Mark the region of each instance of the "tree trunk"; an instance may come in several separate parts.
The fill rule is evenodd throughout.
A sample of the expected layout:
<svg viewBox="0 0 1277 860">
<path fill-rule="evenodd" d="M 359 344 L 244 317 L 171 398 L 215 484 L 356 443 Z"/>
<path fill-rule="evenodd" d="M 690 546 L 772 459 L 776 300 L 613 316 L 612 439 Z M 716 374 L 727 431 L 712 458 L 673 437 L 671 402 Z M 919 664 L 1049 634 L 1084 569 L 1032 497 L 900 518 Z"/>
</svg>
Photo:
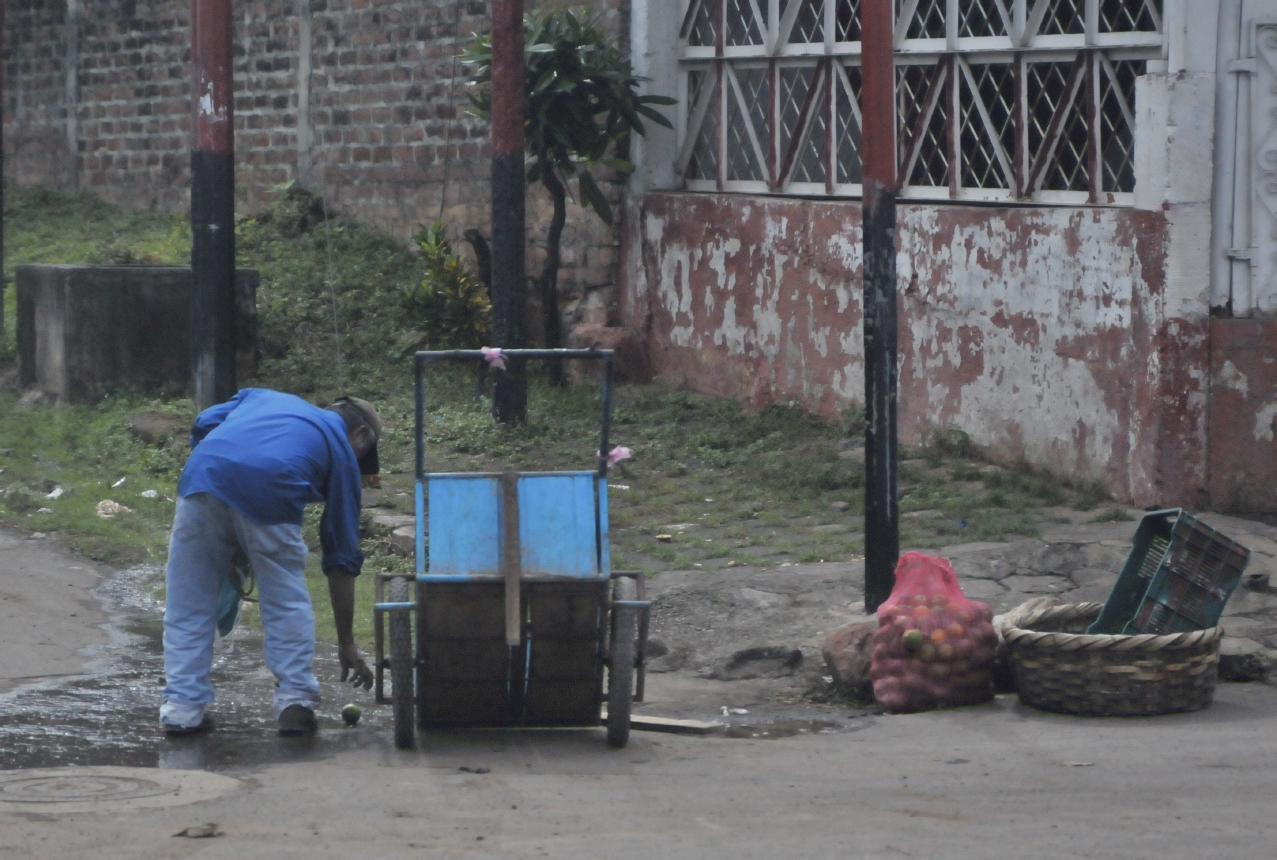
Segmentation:
<svg viewBox="0 0 1277 860">
<path fill-rule="evenodd" d="M 561 261 L 560 243 L 566 217 L 566 190 L 547 159 L 542 155 L 540 162 L 542 180 L 551 194 L 553 202 L 553 214 L 547 235 L 547 251 L 540 280 L 541 299 L 543 314 L 544 343 L 547 349 L 556 349 L 562 346 L 561 319 L 558 302 L 557 276 Z M 562 385 L 565 381 L 562 362 L 556 359 L 548 361 L 547 368 L 551 384 Z"/>
</svg>

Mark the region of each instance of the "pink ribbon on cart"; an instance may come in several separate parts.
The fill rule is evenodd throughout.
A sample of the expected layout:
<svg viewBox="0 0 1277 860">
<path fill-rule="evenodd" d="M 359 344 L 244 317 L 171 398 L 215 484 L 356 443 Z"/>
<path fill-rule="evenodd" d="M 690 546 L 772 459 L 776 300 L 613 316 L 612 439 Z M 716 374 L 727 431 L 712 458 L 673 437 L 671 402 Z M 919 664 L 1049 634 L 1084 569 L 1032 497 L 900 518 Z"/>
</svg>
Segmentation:
<svg viewBox="0 0 1277 860">
<path fill-rule="evenodd" d="M 630 448 L 623 446 L 615 446 L 607 456 L 607 461 L 610 466 L 624 460 L 632 458 L 632 452 Z"/>
<path fill-rule="evenodd" d="M 481 347 L 480 350 L 484 358 L 492 368 L 499 370 L 505 370 L 507 358 L 503 353 L 501 348 Z"/>
</svg>

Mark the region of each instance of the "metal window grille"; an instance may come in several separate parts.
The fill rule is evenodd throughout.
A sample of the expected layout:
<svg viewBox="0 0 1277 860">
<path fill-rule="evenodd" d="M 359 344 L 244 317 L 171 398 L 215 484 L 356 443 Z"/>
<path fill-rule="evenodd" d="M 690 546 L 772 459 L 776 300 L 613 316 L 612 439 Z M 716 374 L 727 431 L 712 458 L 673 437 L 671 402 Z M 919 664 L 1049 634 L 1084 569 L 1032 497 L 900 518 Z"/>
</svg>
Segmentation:
<svg viewBox="0 0 1277 860">
<path fill-rule="evenodd" d="M 1035 202 L 1130 204 L 1134 185 L 1134 83 L 1149 62 L 1163 59 L 1162 0 L 896 0 L 897 135 L 900 193 L 904 198 Z M 683 0 L 684 16 L 680 32 L 680 96 L 678 173 L 688 189 L 800 195 L 860 196 L 861 191 L 860 0 Z"/>
</svg>

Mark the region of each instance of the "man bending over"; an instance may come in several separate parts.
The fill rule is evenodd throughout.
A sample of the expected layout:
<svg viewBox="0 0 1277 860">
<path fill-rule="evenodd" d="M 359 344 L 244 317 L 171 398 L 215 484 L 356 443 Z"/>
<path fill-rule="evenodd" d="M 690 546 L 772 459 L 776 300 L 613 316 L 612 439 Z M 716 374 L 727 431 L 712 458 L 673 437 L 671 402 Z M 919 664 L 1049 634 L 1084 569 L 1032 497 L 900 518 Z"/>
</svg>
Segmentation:
<svg viewBox="0 0 1277 860">
<path fill-rule="evenodd" d="M 345 396 L 325 411 L 293 395 L 262 389 L 243 389 L 230 400 L 200 413 L 191 432 L 192 452 L 180 479 L 166 575 L 167 590 L 163 638 L 166 678 L 159 718 L 168 737 L 179 737 L 209 730 L 213 723 L 204 710 L 215 698 L 210 679 L 219 594 L 237 555 L 248 558 L 258 587 L 266 663 L 276 680 L 272 710 L 281 734 L 314 733 L 320 688 L 312 670 L 315 639 L 313 612 L 304 576 L 307 549 L 302 537 L 303 508 L 312 501 L 326 503 L 321 522 L 322 568 L 327 577 L 338 638 L 342 678 L 368 689 L 374 677 L 353 639 L 354 585 L 364 558 L 358 547 L 362 475 L 378 474 L 377 443 L 383 426 L 369 402 Z"/>
</svg>

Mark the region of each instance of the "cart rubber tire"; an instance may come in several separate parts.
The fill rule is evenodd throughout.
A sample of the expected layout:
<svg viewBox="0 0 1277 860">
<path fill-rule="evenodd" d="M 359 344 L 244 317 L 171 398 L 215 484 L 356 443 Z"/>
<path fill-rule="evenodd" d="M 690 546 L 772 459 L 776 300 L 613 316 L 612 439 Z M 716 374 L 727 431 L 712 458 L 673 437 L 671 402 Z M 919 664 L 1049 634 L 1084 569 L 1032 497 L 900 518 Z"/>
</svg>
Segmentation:
<svg viewBox="0 0 1277 860">
<path fill-rule="evenodd" d="M 634 667 L 637 637 L 637 610 L 633 607 L 612 607 L 612 638 L 608 679 L 608 702 L 607 743 L 611 748 L 624 748 L 629 740 L 634 684 Z M 614 584 L 614 600 L 630 601 L 635 599 L 637 587 L 635 581 L 628 577 L 619 577 Z"/>
<path fill-rule="evenodd" d="M 396 609 L 389 612 L 389 642 L 395 746 L 400 749 L 413 749 L 415 745 L 415 725 L 414 664 L 412 642 L 412 626 L 411 609 Z M 388 597 L 390 602 L 405 602 L 409 600 L 409 584 L 407 579 L 397 577 L 389 581 Z"/>
</svg>

